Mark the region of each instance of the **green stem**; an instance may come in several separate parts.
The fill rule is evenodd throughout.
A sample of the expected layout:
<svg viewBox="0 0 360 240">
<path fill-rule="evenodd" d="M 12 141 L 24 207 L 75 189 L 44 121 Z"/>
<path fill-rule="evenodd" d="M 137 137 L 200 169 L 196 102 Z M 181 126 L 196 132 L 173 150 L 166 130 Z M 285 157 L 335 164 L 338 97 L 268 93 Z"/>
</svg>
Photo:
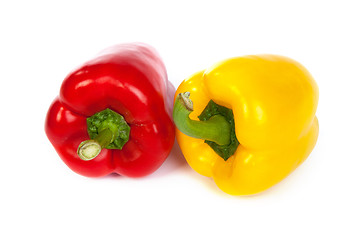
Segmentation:
<svg viewBox="0 0 360 240">
<path fill-rule="evenodd" d="M 79 157 L 83 160 L 89 160 L 93 159 L 100 153 L 103 148 L 112 149 L 117 149 L 121 150 L 126 143 L 129 139 L 130 127 L 122 116 L 110 109 L 106 109 L 102 111 L 97 113 L 87 118 L 87 128 L 90 139 L 82 142 L 78 148 L 78 152 Z"/>
<path fill-rule="evenodd" d="M 101 150 L 107 146 L 113 141 L 115 136 L 114 132 L 109 129 L 104 129 L 93 139 L 84 141 L 79 145 L 77 153 L 82 160 L 91 160 L 95 158 L 101 151 Z"/>
<path fill-rule="evenodd" d="M 231 125 L 229 123 L 224 117 L 220 115 L 216 115 L 205 121 L 199 121 L 193 120 L 189 118 L 189 114 L 193 111 L 193 106 L 192 102 L 189 97 L 191 93 L 186 92 L 184 93 L 180 93 L 176 98 L 174 106 L 173 115 L 174 121 L 177 128 L 183 133 L 191 137 L 195 138 L 202 139 L 214 142 L 220 145 L 228 145 L 230 142 Z"/>
</svg>

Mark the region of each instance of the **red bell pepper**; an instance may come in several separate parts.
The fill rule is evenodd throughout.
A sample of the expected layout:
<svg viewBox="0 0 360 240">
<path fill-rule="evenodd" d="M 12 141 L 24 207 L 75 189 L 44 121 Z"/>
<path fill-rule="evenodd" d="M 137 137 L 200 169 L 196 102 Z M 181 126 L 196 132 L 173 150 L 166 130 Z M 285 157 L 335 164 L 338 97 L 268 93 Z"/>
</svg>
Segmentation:
<svg viewBox="0 0 360 240">
<path fill-rule="evenodd" d="M 114 173 L 131 177 L 139 177 L 147 175 L 158 169 L 168 156 L 174 143 L 174 127 L 171 116 L 172 101 L 174 94 L 174 87 L 168 82 L 165 66 L 153 48 L 144 44 L 133 43 L 114 46 L 104 50 L 94 59 L 87 62 L 67 76 L 63 82 L 60 90 L 60 94 L 51 105 L 47 114 L 45 128 L 47 136 L 62 160 L 75 172 L 88 177 L 99 177 Z"/>
</svg>

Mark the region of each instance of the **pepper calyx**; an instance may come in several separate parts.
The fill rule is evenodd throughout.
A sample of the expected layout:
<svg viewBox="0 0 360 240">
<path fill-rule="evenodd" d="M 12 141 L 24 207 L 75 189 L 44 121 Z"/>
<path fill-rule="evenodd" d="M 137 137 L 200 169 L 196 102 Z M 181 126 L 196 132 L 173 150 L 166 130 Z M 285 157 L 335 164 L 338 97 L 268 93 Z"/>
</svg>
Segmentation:
<svg viewBox="0 0 360 240">
<path fill-rule="evenodd" d="M 103 148 L 110 149 L 117 149 L 121 150 L 126 143 L 129 139 L 130 133 L 130 127 L 125 120 L 123 116 L 110 109 L 106 109 L 87 118 L 87 129 L 90 139 L 82 142 L 79 146 L 77 152 L 79 156 L 82 160 L 90 160 L 96 157 L 100 153 Z"/>
<path fill-rule="evenodd" d="M 107 145 L 102 147 L 109 149 L 121 149 L 129 139 L 130 131 L 130 127 L 122 116 L 109 108 L 95 114 L 87 119 L 88 132 L 90 139 L 95 139 L 103 130 L 108 129 L 113 133 L 112 141 Z"/>
<path fill-rule="evenodd" d="M 238 140 L 237 139 L 235 131 L 235 125 L 233 111 L 230 109 L 223 106 L 217 104 L 212 100 L 209 101 L 209 102 L 202 112 L 198 117 L 200 121 L 206 121 L 216 116 L 223 116 L 229 124 L 231 129 L 230 132 L 230 140 L 229 144 L 225 145 L 220 145 L 217 143 L 213 141 L 209 140 L 205 140 L 205 143 L 209 145 L 216 153 L 226 161 L 229 157 L 233 155 L 237 149 L 238 145 L 240 144 Z"/>
</svg>

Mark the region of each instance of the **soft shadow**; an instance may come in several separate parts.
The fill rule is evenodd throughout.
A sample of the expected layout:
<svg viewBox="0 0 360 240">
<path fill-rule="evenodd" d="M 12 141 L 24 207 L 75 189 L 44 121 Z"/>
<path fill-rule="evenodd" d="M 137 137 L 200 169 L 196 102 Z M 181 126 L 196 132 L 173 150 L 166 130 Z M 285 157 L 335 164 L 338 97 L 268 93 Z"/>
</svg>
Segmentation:
<svg viewBox="0 0 360 240">
<path fill-rule="evenodd" d="M 105 179 L 116 179 L 125 177 L 116 173 L 112 173 L 110 174 L 101 178 Z"/>
</svg>

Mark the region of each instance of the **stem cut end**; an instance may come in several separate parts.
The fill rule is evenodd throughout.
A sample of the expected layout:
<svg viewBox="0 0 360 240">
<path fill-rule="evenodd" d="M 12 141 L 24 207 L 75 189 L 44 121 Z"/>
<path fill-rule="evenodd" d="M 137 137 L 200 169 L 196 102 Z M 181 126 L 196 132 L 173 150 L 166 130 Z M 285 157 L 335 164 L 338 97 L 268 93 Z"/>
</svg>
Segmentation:
<svg viewBox="0 0 360 240">
<path fill-rule="evenodd" d="M 190 98 L 190 92 L 183 92 L 185 93 L 180 93 L 178 96 L 182 103 L 186 108 L 188 110 L 191 112 L 193 111 L 193 103 Z"/>
<path fill-rule="evenodd" d="M 93 140 L 87 140 L 85 141 L 84 141 L 79 145 L 77 153 L 82 160 L 88 161 L 93 159 L 100 153 L 102 148 L 98 142 Z"/>
</svg>

